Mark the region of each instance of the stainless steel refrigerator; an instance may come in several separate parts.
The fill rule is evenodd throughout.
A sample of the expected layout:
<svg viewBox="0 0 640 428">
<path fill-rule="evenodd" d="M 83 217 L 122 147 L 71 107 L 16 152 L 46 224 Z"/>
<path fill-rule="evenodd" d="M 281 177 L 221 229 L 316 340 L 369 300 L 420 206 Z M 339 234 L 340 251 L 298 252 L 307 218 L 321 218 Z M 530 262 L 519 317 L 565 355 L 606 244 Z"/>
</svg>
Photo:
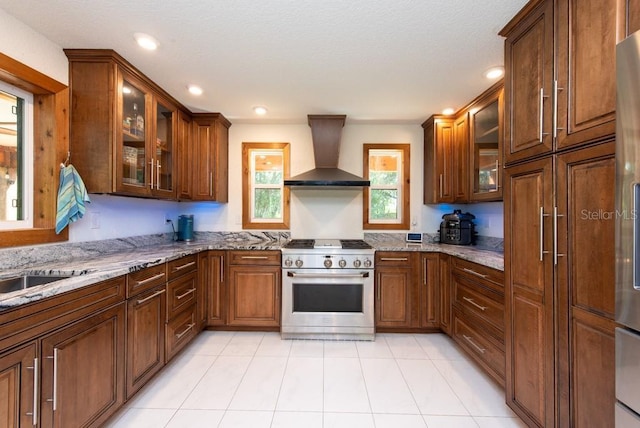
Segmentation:
<svg viewBox="0 0 640 428">
<path fill-rule="evenodd" d="M 616 396 L 617 400 L 615 414 L 617 428 L 640 427 L 640 32 L 632 35 L 617 45 L 617 60 L 616 175 L 616 230 L 615 234 L 616 252 L 616 321 L 621 325 L 616 330 Z"/>
</svg>

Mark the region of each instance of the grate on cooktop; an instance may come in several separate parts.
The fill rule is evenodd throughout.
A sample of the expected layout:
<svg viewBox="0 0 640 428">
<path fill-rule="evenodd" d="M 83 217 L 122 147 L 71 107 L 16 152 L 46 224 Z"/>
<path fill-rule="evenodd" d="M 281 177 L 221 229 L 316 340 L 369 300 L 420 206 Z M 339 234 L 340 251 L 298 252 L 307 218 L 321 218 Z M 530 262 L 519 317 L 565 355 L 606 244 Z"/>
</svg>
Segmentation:
<svg viewBox="0 0 640 428">
<path fill-rule="evenodd" d="M 372 248 L 369 244 L 362 240 L 340 240 L 343 249 L 370 249 Z"/>
<path fill-rule="evenodd" d="M 310 249 L 314 247 L 315 240 L 311 239 L 293 239 L 284 245 L 284 248 L 293 249 Z"/>
</svg>

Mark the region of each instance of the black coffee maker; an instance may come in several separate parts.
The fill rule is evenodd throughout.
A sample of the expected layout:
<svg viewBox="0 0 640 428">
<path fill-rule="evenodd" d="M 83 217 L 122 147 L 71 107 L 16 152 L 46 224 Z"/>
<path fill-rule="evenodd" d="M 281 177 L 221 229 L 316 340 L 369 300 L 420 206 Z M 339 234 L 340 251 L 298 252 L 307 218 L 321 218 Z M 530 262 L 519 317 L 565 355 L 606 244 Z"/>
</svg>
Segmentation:
<svg viewBox="0 0 640 428">
<path fill-rule="evenodd" d="M 445 244 L 464 245 L 470 245 L 475 243 L 476 236 L 474 220 L 475 216 L 469 213 L 462 213 L 459 209 L 450 214 L 446 214 L 442 216 L 443 220 L 440 225 L 440 242 Z"/>
</svg>

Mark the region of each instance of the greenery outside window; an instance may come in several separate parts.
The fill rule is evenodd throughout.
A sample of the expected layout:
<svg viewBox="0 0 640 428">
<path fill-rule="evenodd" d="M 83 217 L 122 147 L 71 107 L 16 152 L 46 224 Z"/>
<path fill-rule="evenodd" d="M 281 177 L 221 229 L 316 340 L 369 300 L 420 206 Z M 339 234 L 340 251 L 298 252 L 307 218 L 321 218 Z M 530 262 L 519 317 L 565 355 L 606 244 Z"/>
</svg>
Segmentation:
<svg viewBox="0 0 640 428">
<path fill-rule="evenodd" d="M 289 177 L 289 143 L 243 143 L 242 147 L 243 161 L 243 229 L 289 229 L 289 189 L 283 186 L 284 179 Z"/>
<path fill-rule="evenodd" d="M 370 187 L 364 189 L 364 202 L 363 229 L 390 229 L 400 230 L 409 229 L 410 169 L 410 144 L 364 144 L 364 176 L 371 181 Z"/>
</svg>

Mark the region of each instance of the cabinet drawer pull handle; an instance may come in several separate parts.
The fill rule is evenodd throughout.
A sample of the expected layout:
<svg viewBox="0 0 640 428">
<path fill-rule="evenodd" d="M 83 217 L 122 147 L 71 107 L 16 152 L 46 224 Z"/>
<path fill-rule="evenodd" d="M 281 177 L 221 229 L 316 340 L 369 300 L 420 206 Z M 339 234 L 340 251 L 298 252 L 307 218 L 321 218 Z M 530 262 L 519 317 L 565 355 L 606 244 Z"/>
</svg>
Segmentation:
<svg viewBox="0 0 640 428">
<path fill-rule="evenodd" d="M 190 289 L 183 294 L 175 297 L 178 298 L 176 299 L 180 300 L 185 297 L 191 294 L 197 290 L 195 288 L 191 288 L 193 289 Z"/>
<path fill-rule="evenodd" d="M 539 230 L 539 241 L 540 248 L 539 261 L 543 261 L 543 258 L 544 254 L 548 254 L 550 252 L 546 250 L 544 250 L 544 217 L 547 217 L 551 215 L 549 214 L 545 214 L 544 211 L 544 207 L 540 207 Z"/>
<path fill-rule="evenodd" d="M 148 301 L 159 295 L 160 295 L 166 292 L 166 289 L 162 289 L 143 299 L 137 300 L 136 305 L 139 305 Z"/>
<path fill-rule="evenodd" d="M 220 256 L 220 282 L 221 284 L 224 283 L 224 256 Z"/>
<path fill-rule="evenodd" d="M 488 275 L 482 274 L 471 269 L 465 268 L 463 268 L 463 271 L 467 272 L 479 277 L 487 279 Z"/>
<path fill-rule="evenodd" d="M 487 307 L 479 305 L 472 299 L 465 296 L 464 298 L 463 296 L 463 300 L 467 301 L 467 302 L 481 310 L 484 311 L 488 308 Z"/>
<path fill-rule="evenodd" d="M 187 327 L 183 332 L 176 334 L 176 338 L 179 339 L 185 335 L 188 332 L 195 326 L 195 323 L 192 323 L 187 326 Z"/>
<path fill-rule="evenodd" d="M 406 257 L 381 257 L 380 260 L 383 261 L 408 261 L 408 258 Z"/>
<path fill-rule="evenodd" d="M 472 338 L 463 334 L 463 338 L 467 341 L 477 350 L 482 353 L 485 353 L 486 349 L 479 346 L 472 340 Z"/>
<path fill-rule="evenodd" d="M 439 195 L 441 199 L 443 196 L 443 174 L 440 174 L 439 177 Z"/>
<path fill-rule="evenodd" d="M 38 358 L 34 358 L 34 362 L 32 367 L 25 367 L 28 369 L 33 371 L 34 375 L 33 402 L 33 412 L 28 412 L 25 414 L 32 417 L 33 425 L 37 426 L 38 419 L 39 397 L 39 385 L 38 366 L 39 368 Z"/>
<path fill-rule="evenodd" d="M 268 258 L 268 256 L 241 256 L 242 259 L 246 259 L 261 260 L 267 260 Z"/>
<path fill-rule="evenodd" d="M 57 407 L 57 381 L 58 363 L 57 365 L 58 357 L 58 348 L 53 348 L 54 354 L 55 355 L 46 357 L 48 359 L 53 359 L 53 399 L 47 399 L 47 402 L 53 402 L 53 411 L 56 411 Z"/>
<path fill-rule="evenodd" d="M 172 272 L 176 272 L 183 269 L 190 267 L 196 264 L 196 263 L 197 262 L 194 261 L 190 262 L 180 266 L 176 266 L 172 268 Z"/>
<path fill-rule="evenodd" d="M 165 276 L 165 273 L 163 272 L 164 273 L 160 273 L 148 278 L 136 282 L 137 285 L 142 285 L 162 277 Z"/>
</svg>

